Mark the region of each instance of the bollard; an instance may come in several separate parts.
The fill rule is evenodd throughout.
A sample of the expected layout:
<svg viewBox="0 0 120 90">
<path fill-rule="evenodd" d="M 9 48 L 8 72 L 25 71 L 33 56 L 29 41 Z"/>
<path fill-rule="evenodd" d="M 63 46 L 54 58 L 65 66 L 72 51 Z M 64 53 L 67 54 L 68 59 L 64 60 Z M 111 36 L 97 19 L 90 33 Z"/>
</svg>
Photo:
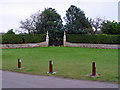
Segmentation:
<svg viewBox="0 0 120 90">
<path fill-rule="evenodd" d="M 53 60 L 49 61 L 49 73 L 53 73 L 53 61 L 51 61 Z"/>
<path fill-rule="evenodd" d="M 96 73 L 96 62 L 92 62 L 92 73 L 85 75 L 86 76 L 95 78 L 100 76 L 100 74 Z"/>
<path fill-rule="evenodd" d="M 57 73 L 53 71 L 53 61 L 51 59 L 49 62 L 49 72 L 46 73 L 54 74 Z"/>
<path fill-rule="evenodd" d="M 92 64 L 92 76 L 96 76 L 96 63 L 94 61 Z"/>
<path fill-rule="evenodd" d="M 20 70 L 21 66 L 21 59 L 18 59 L 18 67 Z"/>
</svg>

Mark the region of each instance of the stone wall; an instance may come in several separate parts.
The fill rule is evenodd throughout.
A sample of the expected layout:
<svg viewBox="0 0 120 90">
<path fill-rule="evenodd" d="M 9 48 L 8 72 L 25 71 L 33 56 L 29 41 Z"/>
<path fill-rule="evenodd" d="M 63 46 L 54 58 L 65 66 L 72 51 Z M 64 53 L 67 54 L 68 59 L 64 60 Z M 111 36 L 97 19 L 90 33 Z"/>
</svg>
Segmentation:
<svg viewBox="0 0 120 90">
<path fill-rule="evenodd" d="M 66 47 L 84 47 L 91 48 L 95 48 L 108 49 L 118 49 L 118 46 L 120 48 L 117 44 L 112 45 L 114 44 L 92 44 L 78 43 L 74 43 L 66 42 Z"/>
<path fill-rule="evenodd" d="M 0 49 L 15 48 L 25 48 L 38 47 L 47 47 L 46 40 L 45 42 L 35 43 L 22 44 L 0 44 Z"/>
</svg>

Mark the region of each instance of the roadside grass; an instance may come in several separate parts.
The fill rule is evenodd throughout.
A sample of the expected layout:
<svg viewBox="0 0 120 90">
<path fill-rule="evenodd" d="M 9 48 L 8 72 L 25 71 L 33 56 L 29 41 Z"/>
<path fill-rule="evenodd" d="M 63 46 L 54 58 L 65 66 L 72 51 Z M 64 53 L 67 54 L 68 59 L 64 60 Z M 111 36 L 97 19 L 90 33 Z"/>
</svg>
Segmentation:
<svg viewBox="0 0 120 90">
<path fill-rule="evenodd" d="M 29 74 L 38 75 L 49 75 L 52 76 L 50 74 L 47 74 L 47 71 L 49 71 L 49 60 L 53 60 L 54 70 L 55 71 L 57 72 L 54 76 L 66 78 L 78 79 L 89 80 L 94 80 L 108 82 L 114 82 L 118 83 L 118 50 L 116 49 L 97 49 L 89 48 L 71 47 L 37 47 L 33 48 L 28 48 L 10 49 L 3 49 L 2 52 L 2 68 L 3 70 L 20 72 Z M 91 73 L 92 62 L 94 61 L 96 62 L 97 72 L 98 73 L 100 74 L 100 77 L 94 78 L 84 76 Z M 18 59 L 19 57 L 22 61 L 22 67 L 25 67 L 21 70 L 17 69 L 17 66 Z"/>
</svg>

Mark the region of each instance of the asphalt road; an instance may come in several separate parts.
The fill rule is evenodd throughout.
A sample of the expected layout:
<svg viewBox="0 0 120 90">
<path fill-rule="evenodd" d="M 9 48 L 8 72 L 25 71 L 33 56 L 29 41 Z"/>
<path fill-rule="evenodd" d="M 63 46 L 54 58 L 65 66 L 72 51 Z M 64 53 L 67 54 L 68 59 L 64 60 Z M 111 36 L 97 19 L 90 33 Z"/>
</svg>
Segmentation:
<svg viewBox="0 0 120 90">
<path fill-rule="evenodd" d="M 2 88 L 118 88 L 118 84 L 111 83 L 99 82 L 94 81 L 78 80 L 67 79 L 52 77 L 46 76 L 42 76 L 32 75 L 24 74 L 13 72 L 6 71 L 2 71 Z"/>
</svg>

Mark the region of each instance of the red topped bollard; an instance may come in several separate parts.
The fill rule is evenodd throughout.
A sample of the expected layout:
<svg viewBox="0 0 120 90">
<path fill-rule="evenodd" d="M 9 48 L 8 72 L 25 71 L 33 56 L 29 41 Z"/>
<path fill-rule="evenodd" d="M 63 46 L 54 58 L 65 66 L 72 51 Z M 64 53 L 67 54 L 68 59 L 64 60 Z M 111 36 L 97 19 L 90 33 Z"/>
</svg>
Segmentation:
<svg viewBox="0 0 120 90">
<path fill-rule="evenodd" d="M 21 59 L 18 59 L 18 69 L 21 69 Z"/>
<path fill-rule="evenodd" d="M 92 62 L 92 73 L 85 75 L 86 76 L 95 78 L 100 76 L 100 74 L 96 73 L 96 62 Z"/>
<path fill-rule="evenodd" d="M 96 76 L 96 63 L 94 61 L 92 64 L 92 76 Z"/>
<path fill-rule="evenodd" d="M 51 61 L 53 60 L 49 61 L 49 73 L 53 73 L 53 61 Z"/>
<path fill-rule="evenodd" d="M 51 73 L 52 74 L 57 72 L 53 72 L 53 61 L 51 59 L 49 62 L 49 72 L 46 73 Z"/>
</svg>

